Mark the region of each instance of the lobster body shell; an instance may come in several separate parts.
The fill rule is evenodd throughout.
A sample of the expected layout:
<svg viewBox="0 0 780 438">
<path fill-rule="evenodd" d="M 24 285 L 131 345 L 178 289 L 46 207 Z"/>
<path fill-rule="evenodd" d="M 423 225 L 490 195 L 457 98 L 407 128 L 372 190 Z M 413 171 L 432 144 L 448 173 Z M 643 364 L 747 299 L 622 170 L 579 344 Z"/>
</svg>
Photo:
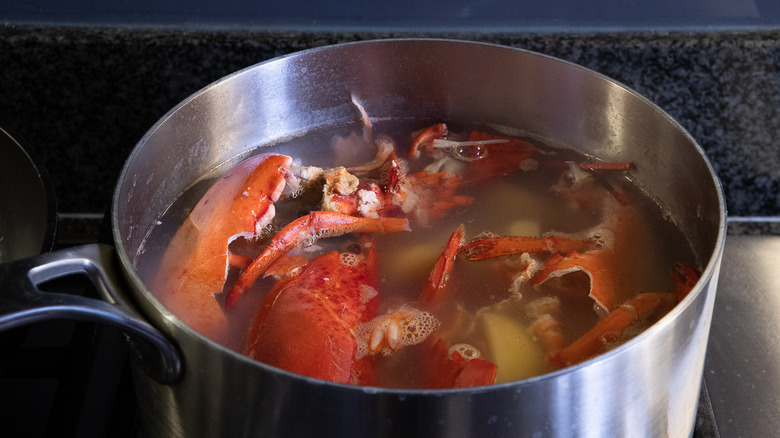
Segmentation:
<svg viewBox="0 0 780 438">
<path fill-rule="evenodd" d="M 369 383 L 371 379 L 368 372 L 364 374 L 359 371 L 365 367 L 356 358 L 358 345 L 354 333 L 359 324 L 369 321 L 377 315 L 379 298 L 378 292 L 377 257 L 371 241 L 365 238 L 360 244 L 361 250 L 359 254 L 331 252 L 321 255 L 307 264 L 297 276 L 286 278 L 277 283 L 265 298 L 249 332 L 245 354 L 262 362 L 296 373 L 320 379 L 343 383 Z"/>
</svg>

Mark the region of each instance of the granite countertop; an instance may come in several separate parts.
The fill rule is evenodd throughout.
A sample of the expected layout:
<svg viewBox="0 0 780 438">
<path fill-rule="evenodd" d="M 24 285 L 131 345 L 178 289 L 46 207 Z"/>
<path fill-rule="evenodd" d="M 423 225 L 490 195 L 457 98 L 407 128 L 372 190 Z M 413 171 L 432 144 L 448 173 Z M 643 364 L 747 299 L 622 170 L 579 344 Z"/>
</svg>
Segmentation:
<svg viewBox="0 0 780 438">
<path fill-rule="evenodd" d="M 63 231 L 72 223 L 95 222 L 108 210 L 114 185 L 126 157 L 145 131 L 173 106 L 200 88 L 236 70 L 280 55 L 327 44 L 377 38 L 418 36 L 455 38 L 491 42 L 541 52 L 580 64 L 613 78 L 651 99 L 681 123 L 704 148 L 723 184 L 733 233 L 776 233 L 774 217 L 780 216 L 780 153 L 773 139 L 780 126 L 780 31 L 537 33 L 433 33 L 317 33 L 56 27 L 0 25 L 0 95 L 0 125 L 12 131 L 41 155 L 53 180 Z"/>
</svg>

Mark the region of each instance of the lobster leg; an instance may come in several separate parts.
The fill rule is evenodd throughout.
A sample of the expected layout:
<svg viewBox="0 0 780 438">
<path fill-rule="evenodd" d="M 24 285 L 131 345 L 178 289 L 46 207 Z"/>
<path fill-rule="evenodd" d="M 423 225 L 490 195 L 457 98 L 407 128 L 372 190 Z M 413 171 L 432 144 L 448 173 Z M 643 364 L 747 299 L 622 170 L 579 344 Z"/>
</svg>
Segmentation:
<svg viewBox="0 0 780 438">
<path fill-rule="evenodd" d="M 628 171 L 635 170 L 634 164 L 630 162 L 587 162 L 573 163 L 562 161 L 548 160 L 550 161 L 543 161 L 541 164 L 548 167 L 569 168 L 573 165 L 582 170 L 589 171 Z"/>
<path fill-rule="evenodd" d="M 314 211 L 291 222 L 280 231 L 263 251 L 241 275 L 227 297 L 226 309 L 230 310 L 245 291 L 249 289 L 256 280 L 262 276 L 270 265 L 282 255 L 297 245 L 317 238 L 335 236 L 351 233 L 387 233 L 405 231 L 410 229 L 407 219 L 400 218 L 362 218 L 339 213 L 318 211 Z"/>
<path fill-rule="evenodd" d="M 551 236 L 545 237 L 509 236 L 505 237 L 488 237 L 474 240 L 467 243 L 460 248 L 459 252 L 469 260 L 473 261 L 514 254 L 547 252 L 554 253 L 568 253 L 572 251 L 585 251 L 596 247 L 596 242 L 591 239 L 575 239 Z"/>
<path fill-rule="evenodd" d="M 448 240 L 443 251 L 438 260 L 424 289 L 420 299 L 421 306 L 430 307 L 434 307 L 441 299 L 449 281 L 454 264 L 455 258 L 458 252 L 460 246 L 464 239 L 465 229 L 462 223 L 452 234 Z"/>
</svg>

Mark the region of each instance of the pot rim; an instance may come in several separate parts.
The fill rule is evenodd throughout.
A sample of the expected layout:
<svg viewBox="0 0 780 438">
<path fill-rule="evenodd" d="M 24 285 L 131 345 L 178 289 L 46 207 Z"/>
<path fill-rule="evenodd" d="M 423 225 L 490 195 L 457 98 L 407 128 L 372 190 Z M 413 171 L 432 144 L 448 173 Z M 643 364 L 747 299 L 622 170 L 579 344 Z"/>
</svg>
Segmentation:
<svg viewBox="0 0 780 438">
<path fill-rule="evenodd" d="M 222 345 L 197 332 L 165 308 L 142 280 L 132 264 L 132 258 L 121 244 L 115 245 L 125 272 L 150 300 L 156 311 L 163 315 L 165 320 L 197 339 L 247 365 L 260 368 L 273 373 L 279 373 L 315 385 L 373 394 L 379 393 L 405 395 L 434 396 L 467 392 L 471 394 L 501 390 L 510 387 L 521 387 L 541 381 L 555 379 L 561 376 L 609 359 L 625 350 L 632 349 L 645 338 L 663 330 L 704 291 L 704 286 L 711 280 L 716 281 L 726 237 L 726 206 L 721 183 L 712 165 L 701 147 L 686 129 L 658 105 L 626 85 L 601 73 L 567 60 L 526 49 L 485 42 L 446 38 L 386 38 L 343 43 L 307 49 L 275 57 L 243 68 L 216 80 L 191 94 L 166 113 L 147 131 L 134 147 L 124 165 L 117 181 L 112 202 L 111 216 L 112 234 L 115 242 L 121 242 L 123 237 L 118 225 L 119 192 L 123 182 L 127 180 L 130 166 L 150 136 L 174 114 L 198 96 L 220 84 L 259 66 L 313 53 L 335 50 L 348 46 L 372 44 L 415 43 L 430 43 L 454 45 L 478 45 L 510 51 L 515 51 L 545 58 L 586 72 L 619 87 L 638 98 L 669 121 L 675 128 L 681 132 L 695 149 L 706 166 L 711 177 L 716 194 L 719 212 L 717 237 L 701 277 L 689 294 L 668 313 L 637 336 L 616 348 L 575 365 L 522 380 L 477 387 L 441 389 L 403 389 L 345 384 L 327 381 L 297 374 L 254 360 Z"/>
</svg>

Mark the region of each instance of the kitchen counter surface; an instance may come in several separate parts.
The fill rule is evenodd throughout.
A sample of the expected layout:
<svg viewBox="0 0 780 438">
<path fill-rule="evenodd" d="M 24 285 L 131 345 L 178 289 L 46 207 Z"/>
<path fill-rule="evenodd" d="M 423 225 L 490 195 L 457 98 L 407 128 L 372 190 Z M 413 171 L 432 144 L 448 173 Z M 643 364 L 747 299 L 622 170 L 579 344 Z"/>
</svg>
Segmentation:
<svg viewBox="0 0 780 438">
<path fill-rule="evenodd" d="M 704 373 L 704 377 L 719 435 L 725 437 L 746 437 L 775 436 L 780 429 L 780 418 L 776 413 L 780 395 L 780 342 L 777 334 L 780 329 L 780 297 L 777 293 L 780 288 L 780 279 L 776 273 L 776 262 L 780 253 L 780 236 L 728 236 L 718 286 Z"/>
</svg>

